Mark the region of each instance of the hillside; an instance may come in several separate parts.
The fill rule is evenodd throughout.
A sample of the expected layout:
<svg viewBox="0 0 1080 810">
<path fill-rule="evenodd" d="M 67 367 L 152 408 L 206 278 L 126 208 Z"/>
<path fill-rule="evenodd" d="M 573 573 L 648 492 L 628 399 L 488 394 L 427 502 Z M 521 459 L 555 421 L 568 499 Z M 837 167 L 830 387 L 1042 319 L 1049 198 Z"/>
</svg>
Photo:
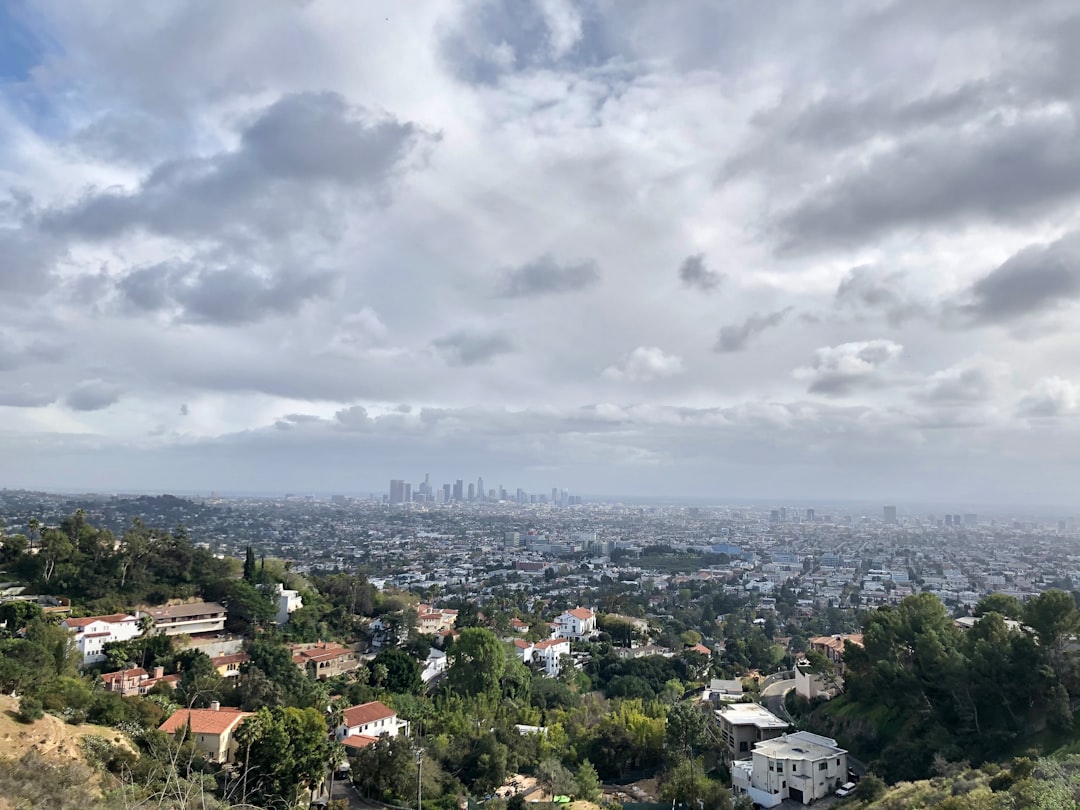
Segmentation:
<svg viewBox="0 0 1080 810">
<path fill-rule="evenodd" d="M 90 767 L 80 747 L 82 739 L 91 735 L 102 737 L 116 744 L 131 748 L 127 740 L 117 730 L 90 724 L 70 725 L 49 714 L 27 725 L 19 721 L 14 716 L 18 708 L 18 700 L 7 695 L 0 695 L 0 810 L 20 810 L 31 807 L 74 808 L 88 808 L 101 797 L 102 789 L 101 775 Z"/>
<path fill-rule="evenodd" d="M 943 775 L 926 780 L 899 783 L 887 789 L 872 801 L 848 800 L 857 810 L 901 810 L 905 808 L 922 808 L 926 810 L 1010 810 L 1014 808 L 1044 808 L 1048 810 L 1075 810 L 1080 804 L 1080 755 L 1035 759 L 1015 758 L 1010 767 L 1003 769 L 991 764 L 979 769 L 971 769 L 960 763 L 936 762 Z"/>
</svg>

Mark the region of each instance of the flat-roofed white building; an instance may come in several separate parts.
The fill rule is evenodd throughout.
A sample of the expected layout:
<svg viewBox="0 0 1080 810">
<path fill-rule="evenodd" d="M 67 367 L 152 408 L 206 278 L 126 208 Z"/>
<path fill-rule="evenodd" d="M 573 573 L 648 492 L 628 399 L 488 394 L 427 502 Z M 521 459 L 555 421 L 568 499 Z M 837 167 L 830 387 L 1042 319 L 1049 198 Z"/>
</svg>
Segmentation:
<svg viewBox="0 0 1080 810">
<path fill-rule="evenodd" d="M 767 808 L 775 807 L 786 799 L 792 799 L 807 804 L 830 795 L 848 779 L 847 750 L 838 747 L 835 740 L 808 732 L 796 732 L 759 743 L 753 748 L 751 759 L 732 763 L 732 785 L 735 793 L 748 796 L 757 804 Z"/>
<path fill-rule="evenodd" d="M 227 612 L 223 606 L 215 602 L 198 602 L 150 608 L 147 612 L 154 620 L 154 633 L 172 636 L 185 634 L 190 635 L 213 632 L 219 633 L 224 631 Z"/>
<path fill-rule="evenodd" d="M 721 729 L 721 736 L 725 744 L 725 756 L 729 760 L 749 759 L 755 744 L 780 736 L 787 730 L 789 724 L 760 705 L 753 703 L 734 703 L 714 712 Z"/>
<path fill-rule="evenodd" d="M 83 666 L 105 660 L 103 648 L 106 643 L 132 640 L 140 635 L 139 620 L 140 613 L 131 614 L 113 614 L 102 616 L 79 618 L 67 618 L 61 622 L 61 626 L 73 633 L 75 644 L 82 656 Z"/>
</svg>

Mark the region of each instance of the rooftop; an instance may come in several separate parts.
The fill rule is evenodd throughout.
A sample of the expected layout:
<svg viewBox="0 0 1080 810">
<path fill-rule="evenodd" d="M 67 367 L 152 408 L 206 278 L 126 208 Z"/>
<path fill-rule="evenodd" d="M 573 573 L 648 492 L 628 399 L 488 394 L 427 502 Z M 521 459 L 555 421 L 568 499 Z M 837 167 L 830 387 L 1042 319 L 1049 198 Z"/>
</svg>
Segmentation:
<svg viewBox="0 0 1080 810">
<path fill-rule="evenodd" d="M 815 760 L 825 759 L 834 756 L 847 753 L 845 749 L 838 747 L 835 740 L 808 732 L 797 732 L 755 744 L 754 751 L 773 758 Z"/>
<path fill-rule="evenodd" d="M 790 726 L 787 722 L 774 715 L 762 706 L 754 703 L 736 703 L 716 711 L 717 715 L 733 725 L 752 725 L 760 729 L 781 729 Z"/>
</svg>

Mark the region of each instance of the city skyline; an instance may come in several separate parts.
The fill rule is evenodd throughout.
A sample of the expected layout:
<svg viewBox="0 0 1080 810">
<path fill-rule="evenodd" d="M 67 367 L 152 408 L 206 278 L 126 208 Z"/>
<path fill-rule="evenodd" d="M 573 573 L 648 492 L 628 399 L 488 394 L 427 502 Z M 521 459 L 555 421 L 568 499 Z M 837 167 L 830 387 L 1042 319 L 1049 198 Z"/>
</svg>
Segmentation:
<svg viewBox="0 0 1080 810">
<path fill-rule="evenodd" d="M 57 0 L 25 0 L 0 8 L 0 487 L 91 490 L 380 491 L 394 470 L 484 470 L 486 479 L 541 493 L 552 479 L 574 492 L 646 497 L 856 498 L 874 503 L 1076 504 L 1080 450 L 1080 225 L 1075 37 L 1080 9 L 1064 0 L 1019 4 L 892 2 L 831 8 L 797 2 L 780 16 L 752 4 L 413 2 L 403 14 L 359 3 L 172 4 L 140 16 L 116 0 L 74 10 Z"/>
</svg>

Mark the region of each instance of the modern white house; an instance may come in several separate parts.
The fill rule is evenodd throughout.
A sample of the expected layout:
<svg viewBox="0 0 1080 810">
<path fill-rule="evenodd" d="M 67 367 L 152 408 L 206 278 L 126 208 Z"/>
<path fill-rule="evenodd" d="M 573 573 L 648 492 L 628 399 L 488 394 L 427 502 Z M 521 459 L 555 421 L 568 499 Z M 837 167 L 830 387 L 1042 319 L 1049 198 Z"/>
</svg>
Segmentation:
<svg viewBox="0 0 1080 810">
<path fill-rule="evenodd" d="M 147 613 L 154 619 L 154 633 L 171 636 L 182 635 L 193 635 L 203 633 L 219 633 L 224 631 L 227 613 L 226 608 L 215 602 L 198 602 L 150 608 Z"/>
<path fill-rule="evenodd" d="M 421 674 L 421 678 L 424 683 L 429 683 L 447 670 L 447 656 L 445 652 L 436 648 L 432 647 L 426 660 L 424 669 Z"/>
<path fill-rule="evenodd" d="M 736 795 L 746 795 L 758 805 L 768 808 L 775 807 L 786 799 L 792 799 L 807 804 L 833 794 L 838 787 L 846 782 L 848 773 L 847 750 L 838 747 L 835 740 L 807 732 L 796 732 L 758 743 L 753 749 L 751 759 L 732 763 L 732 785 Z"/>
<path fill-rule="evenodd" d="M 275 619 L 275 624 L 279 625 L 283 625 L 288 622 L 290 614 L 303 607 L 303 601 L 298 591 L 294 590 L 286 589 L 282 583 L 277 583 L 276 588 L 278 609 Z"/>
<path fill-rule="evenodd" d="M 714 712 L 720 727 L 721 737 L 725 745 L 724 756 L 727 761 L 750 759 L 756 744 L 781 736 L 789 727 L 788 723 L 770 712 L 763 706 L 753 703 L 731 703 Z"/>
<path fill-rule="evenodd" d="M 102 616 L 78 618 L 68 618 L 61 622 L 61 626 L 73 633 L 76 646 L 82 656 L 83 666 L 105 660 L 103 648 L 106 643 L 132 640 L 140 635 L 139 621 L 140 613 L 131 614 L 113 614 Z"/>
<path fill-rule="evenodd" d="M 559 615 L 555 621 L 557 637 L 572 639 L 581 639 L 591 637 L 596 631 L 596 617 L 593 611 L 587 608 L 578 607 L 567 611 Z"/>
<path fill-rule="evenodd" d="M 566 638 L 554 638 L 532 643 L 519 639 L 514 640 L 514 646 L 525 665 L 536 663 L 540 665 L 549 677 L 555 677 L 560 674 L 562 666 L 562 655 L 571 655 L 571 641 Z"/>
</svg>

